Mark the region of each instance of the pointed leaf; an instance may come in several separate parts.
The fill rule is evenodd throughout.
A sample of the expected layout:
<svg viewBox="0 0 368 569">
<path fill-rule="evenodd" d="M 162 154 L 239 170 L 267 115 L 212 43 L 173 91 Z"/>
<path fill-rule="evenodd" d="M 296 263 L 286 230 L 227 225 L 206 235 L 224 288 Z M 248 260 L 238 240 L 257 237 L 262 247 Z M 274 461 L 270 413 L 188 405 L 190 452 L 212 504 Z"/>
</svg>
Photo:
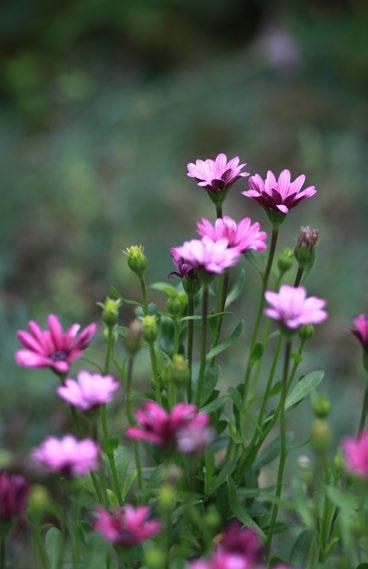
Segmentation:
<svg viewBox="0 0 368 569">
<path fill-rule="evenodd" d="M 231 334 L 226 340 L 210 350 L 206 356 L 206 360 L 209 361 L 233 345 L 233 344 L 241 335 L 244 323 L 244 320 L 241 320 Z"/>
<path fill-rule="evenodd" d="M 229 307 L 241 294 L 244 288 L 245 282 L 246 272 L 244 268 L 241 268 L 237 276 L 232 288 L 227 296 L 225 304 L 225 308 Z"/>
<path fill-rule="evenodd" d="M 306 375 L 300 379 L 291 392 L 288 396 L 286 400 L 285 408 L 288 409 L 301 401 L 315 389 L 319 384 L 322 380 L 325 374 L 325 371 L 315 371 Z"/>
</svg>

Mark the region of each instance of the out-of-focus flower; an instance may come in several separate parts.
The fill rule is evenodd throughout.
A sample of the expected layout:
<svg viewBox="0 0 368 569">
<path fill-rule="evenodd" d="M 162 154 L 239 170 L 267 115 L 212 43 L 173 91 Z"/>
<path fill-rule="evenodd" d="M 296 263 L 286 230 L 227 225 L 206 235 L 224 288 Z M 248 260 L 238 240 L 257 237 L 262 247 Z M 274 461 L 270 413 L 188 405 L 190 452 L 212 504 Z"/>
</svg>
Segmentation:
<svg viewBox="0 0 368 569">
<path fill-rule="evenodd" d="M 181 246 L 175 248 L 177 255 L 181 258 L 183 266 L 189 267 L 192 269 L 202 269 L 209 273 L 218 274 L 237 263 L 240 257 L 239 250 L 232 248 L 228 248 L 229 244 L 228 239 L 221 239 L 215 242 L 206 236 L 199 240 L 194 239 L 186 242 Z"/>
<path fill-rule="evenodd" d="M 78 380 L 66 379 L 63 385 L 57 389 L 58 395 L 70 404 L 85 411 L 93 409 L 112 400 L 115 392 L 119 388 L 119 384 L 110 376 L 104 376 L 97 374 L 92 374 L 87 371 L 81 371 L 78 375 Z"/>
<path fill-rule="evenodd" d="M 299 175 L 292 183 L 291 178 L 291 172 L 286 169 L 282 171 L 277 180 L 272 171 L 268 171 L 265 180 L 259 174 L 249 177 L 249 190 L 241 192 L 242 194 L 256 201 L 268 211 L 274 211 L 285 215 L 301 201 L 312 197 L 316 192 L 315 186 L 311 186 L 301 190 L 305 180 L 305 175 Z"/>
<path fill-rule="evenodd" d="M 239 164 L 240 160 L 237 156 L 228 161 L 226 154 L 220 153 L 215 160 L 210 159 L 202 160 L 198 159 L 195 163 L 189 163 L 187 166 L 187 175 L 192 178 L 194 178 L 199 186 L 213 192 L 217 192 L 228 188 L 241 177 L 245 177 L 250 174 L 242 171 L 246 164 Z"/>
<path fill-rule="evenodd" d="M 79 333 L 80 325 L 74 323 L 65 333 L 59 319 L 54 315 L 49 315 L 48 320 L 49 330 L 42 330 L 36 322 L 30 321 L 28 325 L 29 331 L 20 330 L 17 334 L 19 340 L 25 349 L 18 350 L 15 355 L 16 363 L 21 366 L 33 368 L 40 368 L 49 367 L 59 374 L 67 373 L 72 363 L 79 358 L 81 354 L 88 346 L 96 330 L 96 324 L 92 323 Z"/>
<path fill-rule="evenodd" d="M 365 314 L 361 314 L 353 320 L 354 326 L 351 331 L 355 335 L 362 345 L 365 352 L 368 352 L 368 319 Z"/>
<path fill-rule="evenodd" d="M 265 241 L 267 238 L 267 233 L 260 230 L 260 224 L 251 222 L 250 218 L 246 217 L 238 223 L 229 216 L 225 216 L 216 220 L 214 226 L 208 219 L 202 218 L 197 225 L 198 234 L 202 237 L 207 237 L 216 242 L 224 238 L 228 240 L 228 247 L 236 249 L 241 253 L 251 250 L 264 251 L 267 247 Z"/>
<path fill-rule="evenodd" d="M 212 441 L 214 437 L 214 431 L 209 425 L 209 416 L 204 413 L 200 413 L 190 421 L 188 425 L 179 430 L 177 434 L 177 441 L 178 449 L 185 454 L 193 454 L 204 450 Z"/>
<path fill-rule="evenodd" d="M 294 330 L 306 324 L 317 324 L 322 322 L 327 319 L 328 315 L 325 309 L 326 301 L 316 297 L 311 297 L 307 298 L 305 287 L 295 287 L 285 284 L 280 287 L 279 293 L 268 291 L 265 294 L 266 301 L 272 306 L 264 311 L 265 315 L 278 321 L 284 326 L 289 329 Z"/>
<path fill-rule="evenodd" d="M 149 519 L 150 511 L 148 507 L 142 506 L 136 508 L 127 504 L 124 508 L 118 508 L 111 514 L 106 510 L 101 508 L 96 511 L 96 520 L 94 526 L 95 531 L 101 533 L 108 541 L 127 546 L 131 546 L 151 538 L 157 534 L 161 528 L 161 522 L 157 519 Z"/>
<path fill-rule="evenodd" d="M 40 447 L 36 448 L 32 454 L 33 458 L 45 466 L 52 471 L 61 473 L 67 476 L 75 476 L 82 475 L 99 468 L 100 449 L 92 439 L 85 439 L 78 441 L 73 435 L 67 435 L 60 439 L 54 437 L 50 437 L 45 440 Z"/>
<path fill-rule="evenodd" d="M 25 478 L 21 475 L 11 475 L 4 472 L 0 472 L 0 522 L 7 522 L 24 512 L 27 506 L 30 491 L 30 487 Z"/>
<path fill-rule="evenodd" d="M 345 464 L 347 469 L 357 476 L 368 481 L 368 430 L 364 430 L 358 437 L 354 438 L 347 437 L 343 440 L 342 444 L 345 460 Z"/>
<path fill-rule="evenodd" d="M 183 403 L 177 403 L 169 413 L 163 407 L 152 401 L 146 401 L 141 409 L 138 409 L 135 414 L 137 423 L 137 427 L 129 427 L 126 431 L 126 435 L 131 439 L 147 441 L 157 445 L 162 446 L 175 443 L 180 430 L 190 425 L 193 420 L 201 422 L 203 419 L 197 419 L 205 414 L 198 413 L 195 405 Z"/>
</svg>

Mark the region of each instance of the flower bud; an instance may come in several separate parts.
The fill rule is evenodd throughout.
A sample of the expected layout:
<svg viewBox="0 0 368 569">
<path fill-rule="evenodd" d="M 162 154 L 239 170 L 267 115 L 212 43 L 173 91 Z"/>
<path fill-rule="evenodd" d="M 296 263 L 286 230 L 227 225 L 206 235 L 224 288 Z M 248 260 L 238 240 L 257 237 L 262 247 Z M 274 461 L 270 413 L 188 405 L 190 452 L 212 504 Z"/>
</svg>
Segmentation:
<svg viewBox="0 0 368 569">
<path fill-rule="evenodd" d="M 47 512 L 51 503 L 50 498 L 49 492 L 45 486 L 38 484 L 32 485 L 32 487 L 29 499 L 29 504 L 27 513 L 28 517 L 31 522 L 40 522 L 44 516 Z"/>
<path fill-rule="evenodd" d="M 143 336 L 145 340 L 149 343 L 150 343 L 154 342 L 158 335 L 158 324 L 156 316 L 148 315 L 147 315 L 142 318 L 143 330 Z"/>
<path fill-rule="evenodd" d="M 162 569 L 165 564 L 165 556 L 161 549 L 157 547 L 150 547 L 145 553 L 145 562 L 148 569 Z"/>
<path fill-rule="evenodd" d="M 173 355 L 173 358 L 170 367 L 171 376 L 171 380 L 176 384 L 180 385 L 186 382 L 188 378 L 189 373 L 189 369 L 188 362 L 184 357 L 184 356 L 180 354 Z"/>
<path fill-rule="evenodd" d="M 141 342 L 143 337 L 144 332 L 144 328 L 142 323 L 139 319 L 134 319 L 129 325 L 128 332 L 125 343 L 127 351 L 132 355 L 136 354 L 140 350 L 141 346 Z"/>
<path fill-rule="evenodd" d="M 307 340 L 311 338 L 313 336 L 314 332 L 314 326 L 311 324 L 306 324 L 308 325 L 301 326 L 298 331 L 298 333 L 299 337 L 303 340 Z"/>
<path fill-rule="evenodd" d="M 294 254 L 291 248 L 285 248 L 280 254 L 277 261 L 277 265 L 279 270 L 281 274 L 282 275 L 291 269 L 293 265 L 294 259 Z"/>
<path fill-rule="evenodd" d="M 313 229 L 309 226 L 301 227 L 298 237 L 297 244 L 294 250 L 295 257 L 298 262 L 299 266 L 304 267 L 314 262 L 315 254 L 315 250 L 316 244 L 318 240 L 319 232 L 317 229 Z"/>
<path fill-rule="evenodd" d="M 102 310 L 102 317 L 103 321 L 106 325 L 106 326 L 111 328 L 117 323 L 119 316 L 119 311 L 121 304 L 121 300 L 119 299 L 115 300 L 107 297 L 104 303 L 98 303 Z"/>
<path fill-rule="evenodd" d="M 312 408 L 314 413 L 317 418 L 322 419 L 326 418 L 330 414 L 331 405 L 329 400 L 326 394 L 320 393 L 316 393 L 312 399 Z"/>
<path fill-rule="evenodd" d="M 127 254 L 128 260 L 128 266 L 134 273 L 138 275 L 142 275 L 147 267 L 148 261 L 146 255 L 145 257 L 143 246 L 139 245 L 132 245 L 126 249 L 125 253 Z"/>
<path fill-rule="evenodd" d="M 345 462 L 342 450 L 340 447 L 337 451 L 332 463 L 333 467 L 338 473 L 342 473 L 345 469 Z"/>
<path fill-rule="evenodd" d="M 190 272 L 188 274 L 182 277 L 182 282 L 184 289 L 188 296 L 190 296 L 194 297 L 199 291 L 201 287 L 201 284 L 197 276 L 193 276 Z"/>
<path fill-rule="evenodd" d="M 176 499 L 176 495 L 175 488 L 170 484 L 167 483 L 160 487 L 159 492 L 158 498 L 160 509 L 163 511 L 171 511 L 175 505 Z"/>
<path fill-rule="evenodd" d="M 175 317 L 176 316 L 181 316 L 182 312 L 182 302 L 177 294 L 176 296 L 169 297 L 167 301 L 167 309 L 170 314 Z"/>
<path fill-rule="evenodd" d="M 328 449 L 330 447 L 332 436 L 330 427 L 327 421 L 322 419 L 316 419 L 312 425 L 311 440 L 311 445 L 313 449 L 316 453 L 325 453 Z"/>
</svg>

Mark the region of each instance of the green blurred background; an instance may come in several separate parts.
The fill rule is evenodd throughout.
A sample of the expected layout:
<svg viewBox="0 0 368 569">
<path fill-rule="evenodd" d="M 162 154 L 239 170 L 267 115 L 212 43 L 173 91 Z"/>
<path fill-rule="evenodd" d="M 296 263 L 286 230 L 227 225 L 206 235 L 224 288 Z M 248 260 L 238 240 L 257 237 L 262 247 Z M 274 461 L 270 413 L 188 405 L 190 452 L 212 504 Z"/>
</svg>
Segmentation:
<svg viewBox="0 0 368 569">
<path fill-rule="evenodd" d="M 309 291 L 329 299 L 330 321 L 319 329 L 304 365 L 308 370 L 327 368 L 325 388 L 334 400 L 335 435 L 354 430 L 363 387 L 359 346 L 346 330 L 353 316 L 367 310 L 367 175 L 368 9 L 365 0 L 296 1 L 234 0 L 17 0 L 2 3 L 0 25 L 0 143 L 1 199 L 0 317 L 1 369 L 0 436 L 5 447 L 27 449 L 49 430 L 55 432 L 65 419 L 53 394 L 57 381 L 47 372 L 15 368 L 13 355 L 17 345 L 14 332 L 31 318 L 44 322 L 49 311 L 60 315 L 65 324 L 100 318 L 96 303 L 107 295 L 111 284 L 136 298 L 135 281 L 129 273 L 121 250 L 133 243 L 143 243 L 150 260 L 149 280 L 164 280 L 171 267 L 168 248 L 193 235 L 197 218 L 214 213 L 206 194 L 186 177 L 186 162 L 223 152 L 240 155 L 251 173 L 287 167 L 296 175 L 305 171 L 309 183 L 318 186 L 318 196 L 293 210 L 283 228 L 281 244 L 292 246 L 301 223 L 321 228 L 317 262 L 307 284 Z M 263 210 L 239 194 L 240 182 L 231 191 L 224 210 L 238 218 L 248 215 L 268 226 Z M 245 336 L 224 360 L 223 383 L 239 381 L 245 356 Z M 245 295 L 239 307 L 250 324 L 258 282 L 249 265 Z M 121 317 L 128 322 L 132 312 L 125 306 Z M 309 425 L 310 410 L 305 405 L 303 417 Z"/>
</svg>

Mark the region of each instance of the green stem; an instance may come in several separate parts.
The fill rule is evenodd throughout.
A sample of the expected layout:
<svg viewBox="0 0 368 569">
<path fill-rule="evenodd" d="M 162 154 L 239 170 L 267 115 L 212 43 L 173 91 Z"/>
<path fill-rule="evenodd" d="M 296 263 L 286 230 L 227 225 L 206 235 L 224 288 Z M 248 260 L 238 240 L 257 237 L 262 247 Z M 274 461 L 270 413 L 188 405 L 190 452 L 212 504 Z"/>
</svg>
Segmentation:
<svg viewBox="0 0 368 569">
<path fill-rule="evenodd" d="M 121 492 L 117 469 L 115 461 L 114 452 L 109 450 L 106 454 L 108 458 L 114 490 L 116 496 L 120 505 L 123 505 L 123 500 Z M 100 406 L 100 414 L 102 427 L 103 437 L 106 443 L 109 438 L 109 433 L 107 411 L 107 405 L 105 404 Z"/>
<path fill-rule="evenodd" d="M 216 215 L 218 219 L 219 219 L 223 217 L 222 204 L 220 205 L 216 205 Z"/>
<path fill-rule="evenodd" d="M 145 317 L 148 313 L 148 303 L 147 288 L 145 280 L 143 275 L 139 275 L 139 280 L 141 288 L 142 294 L 142 304 L 143 310 Z"/>
<path fill-rule="evenodd" d="M 285 346 L 284 365 L 281 391 L 280 406 L 280 454 L 278 471 L 276 489 L 276 496 L 279 500 L 274 503 L 271 516 L 270 527 L 266 542 L 266 549 L 269 551 L 268 556 L 269 561 L 271 556 L 270 548 L 279 510 L 279 503 L 282 493 L 283 482 L 287 452 L 286 426 L 285 419 L 285 405 L 288 388 L 288 373 L 291 350 L 291 339 L 287 339 Z"/>
<path fill-rule="evenodd" d="M 360 419 L 359 423 L 358 436 L 364 431 L 366 419 L 368 411 L 368 384 L 365 389 L 362 408 Z"/>
<path fill-rule="evenodd" d="M 272 231 L 271 243 L 266 267 L 262 281 L 262 286 L 260 299 L 255 322 L 250 342 L 250 346 L 244 381 L 244 398 L 245 398 L 248 390 L 252 367 L 251 357 L 255 344 L 257 340 L 265 302 L 265 298 L 264 296 L 268 286 L 268 283 L 276 250 L 277 243 L 279 232 L 279 227 L 274 224 Z"/>
<path fill-rule="evenodd" d="M 300 285 L 303 275 L 304 271 L 304 267 L 303 267 L 299 265 L 298 268 L 295 279 L 294 283 L 294 287 L 298 287 Z"/>
<path fill-rule="evenodd" d="M 134 420 L 133 413 L 131 407 L 131 389 L 133 373 L 133 368 L 134 360 L 131 355 L 128 360 L 127 371 L 126 401 L 126 410 L 129 423 L 132 425 L 134 424 Z M 133 445 L 137 474 L 137 485 L 139 490 L 143 489 L 142 488 L 142 471 L 139 450 L 138 444 L 134 441 Z"/>
<path fill-rule="evenodd" d="M 208 305 L 208 288 L 206 285 L 203 290 L 202 303 L 202 314 L 201 327 L 200 350 L 200 365 L 196 397 L 196 405 L 200 406 L 201 402 L 205 376 L 206 364 L 207 340 L 207 327 Z"/>
<path fill-rule="evenodd" d="M 275 373 L 279 357 L 281 347 L 283 338 L 283 334 L 280 332 L 276 346 L 272 363 L 264 394 L 262 401 L 257 423 L 260 428 L 261 428 L 267 404 L 272 386 Z"/>
<path fill-rule="evenodd" d="M 194 316 L 194 299 L 193 295 L 188 295 L 188 316 L 191 317 L 188 321 L 188 336 L 187 353 L 189 372 L 188 376 L 187 395 L 188 402 L 190 403 L 192 399 L 192 371 L 193 351 L 194 329 L 194 321 L 192 317 Z"/>
<path fill-rule="evenodd" d="M 219 296 L 217 304 L 217 311 L 221 313 L 224 312 L 227 295 L 230 275 L 229 270 L 228 270 L 222 275 L 221 282 L 219 288 Z M 217 346 L 220 336 L 224 316 L 222 315 L 218 317 L 218 321 L 211 348 L 213 348 Z M 215 358 L 211 359 L 211 365 L 213 365 Z"/>
<path fill-rule="evenodd" d="M 160 385 L 160 379 L 158 369 L 156 353 L 155 349 L 154 342 L 150 342 L 149 344 L 150 358 L 154 382 L 154 386 L 156 398 L 156 401 L 161 404 L 162 402 L 161 392 Z"/>
</svg>

